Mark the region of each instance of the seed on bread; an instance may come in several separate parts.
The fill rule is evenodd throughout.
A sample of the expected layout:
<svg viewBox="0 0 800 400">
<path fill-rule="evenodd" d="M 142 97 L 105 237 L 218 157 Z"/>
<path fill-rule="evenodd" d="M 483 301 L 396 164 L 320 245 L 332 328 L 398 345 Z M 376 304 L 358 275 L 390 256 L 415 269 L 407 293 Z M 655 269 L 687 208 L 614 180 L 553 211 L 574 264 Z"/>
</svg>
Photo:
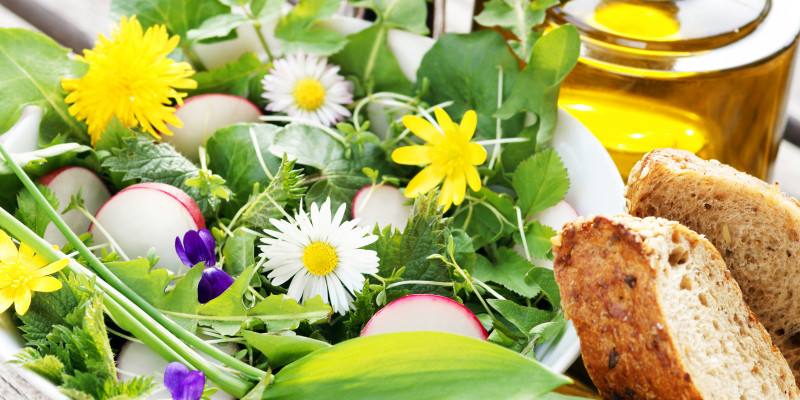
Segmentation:
<svg viewBox="0 0 800 400">
<path fill-rule="evenodd" d="M 676 222 L 653 218 L 641 219 L 627 215 L 581 218 L 566 225 L 553 241 L 554 273 L 560 289 L 565 313 L 573 322 L 580 339 L 584 363 L 595 384 L 605 399 L 800 399 L 800 394 L 787 363 L 771 342 L 770 337 L 743 301 L 741 291 L 731 276 L 720 255 L 709 241 Z"/>
<path fill-rule="evenodd" d="M 793 371 L 796 381 L 800 384 L 800 258 L 800 203 L 782 193 L 777 187 L 715 161 L 705 161 L 686 151 L 671 149 L 658 149 L 647 154 L 631 171 L 626 193 L 629 214 L 641 217 L 655 216 L 677 221 L 706 236 L 717 248 L 743 291 L 745 300 L 770 334 L 774 343 L 782 352 Z"/>
</svg>

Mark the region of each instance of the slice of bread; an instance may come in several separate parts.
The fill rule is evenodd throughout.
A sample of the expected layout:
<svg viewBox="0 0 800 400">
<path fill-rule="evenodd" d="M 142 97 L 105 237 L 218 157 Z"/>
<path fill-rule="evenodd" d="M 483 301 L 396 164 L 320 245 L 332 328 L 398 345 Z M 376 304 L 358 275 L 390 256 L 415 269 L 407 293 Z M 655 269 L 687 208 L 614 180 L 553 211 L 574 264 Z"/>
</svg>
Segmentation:
<svg viewBox="0 0 800 400">
<path fill-rule="evenodd" d="M 793 371 L 796 381 L 800 386 L 800 203 L 786 196 L 775 186 L 715 161 L 705 161 L 686 151 L 670 149 L 660 149 L 647 154 L 632 170 L 626 190 L 629 213 L 638 217 L 655 216 L 678 221 L 708 238 L 716 247 L 743 291 L 745 300 L 770 334 L 775 345 L 780 349 Z"/>
<path fill-rule="evenodd" d="M 786 361 L 772 344 L 769 336 L 744 302 L 739 287 L 731 277 L 720 255 L 710 242 L 679 223 L 657 218 L 640 219 L 629 215 L 584 217 L 566 225 L 553 242 L 555 276 L 560 289 L 565 315 L 572 320 L 580 339 L 583 359 L 591 378 L 605 399 L 799 399 L 800 394 Z"/>
</svg>

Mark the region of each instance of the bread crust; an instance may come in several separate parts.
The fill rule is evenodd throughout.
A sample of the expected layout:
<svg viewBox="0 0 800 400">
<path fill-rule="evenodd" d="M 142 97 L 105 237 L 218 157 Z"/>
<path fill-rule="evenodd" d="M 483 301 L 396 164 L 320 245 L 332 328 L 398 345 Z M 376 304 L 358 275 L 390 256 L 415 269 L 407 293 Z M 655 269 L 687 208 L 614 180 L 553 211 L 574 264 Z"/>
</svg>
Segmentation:
<svg viewBox="0 0 800 400">
<path fill-rule="evenodd" d="M 683 261 L 673 261 L 673 243 L 687 243 L 695 254 L 702 254 L 705 262 L 694 264 L 692 271 L 712 278 L 715 288 L 706 294 L 725 298 L 714 306 L 727 303 L 730 314 L 740 316 L 743 327 L 730 334 L 737 335 L 746 346 L 761 357 L 754 360 L 735 351 L 726 361 L 733 360 L 753 377 L 742 398 L 766 398 L 759 393 L 771 393 L 770 398 L 800 399 L 800 392 L 793 382 L 791 372 L 767 333 L 743 301 L 741 292 L 712 244 L 681 224 L 661 219 L 642 220 L 628 215 L 584 217 L 566 225 L 553 241 L 554 273 L 561 292 L 562 304 L 566 316 L 572 320 L 581 342 L 582 357 L 590 376 L 604 399 L 718 399 L 726 397 L 709 389 L 737 378 L 723 372 L 723 378 L 706 376 L 701 387 L 696 373 L 703 368 L 688 361 L 687 357 L 697 358 L 698 349 L 692 349 L 685 337 L 679 339 L 681 322 L 667 312 L 667 302 L 683 304 L 679 299 L 676 286 L 667 286 L 670 274 L 676 274 L 673 265 Z M 753 395 L 753 385 L 759 394 Z"/>
<path fill-rule="evenodd" d="M 800 386 L 800 302 L 797 297 L 800 293 L 800 206 L 797 201 L 781 193 L 776 185 L 770 185 L 756 178 L 714 161 L 702 160 L 689 152 L 672 149 L 658 149 L 647 154 L 632 170 L 626 190 L 629 213 L 638 217 L 657 216 L 677 221 L 706 236 L 716 246 L 743 291 L 745 300 L 755 313 L 787 360 L 797 382 Z"/>
</svg>

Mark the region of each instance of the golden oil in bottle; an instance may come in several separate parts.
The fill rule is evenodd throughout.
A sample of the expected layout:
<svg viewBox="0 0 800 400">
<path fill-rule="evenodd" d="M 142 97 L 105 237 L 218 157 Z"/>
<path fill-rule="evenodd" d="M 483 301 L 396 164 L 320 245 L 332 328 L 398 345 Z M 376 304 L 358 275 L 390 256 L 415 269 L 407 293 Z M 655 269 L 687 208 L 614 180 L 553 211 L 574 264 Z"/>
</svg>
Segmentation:
<svg viewBox="0 0 800 400">
<path fill-rule="evenodd" d="M 552 24 L 573 23 L 582 33 L 581 60 L 562 85 L 559 104 L 592 131 L 609 152 L 625 178 L 632 167 L 645 153 L 655 148 L 670 147 L 685 149 L 705 158 L 714 158 L 764 179 L 775 156 L 785 123 L 787 94 L 800 24 L 800 3 L 793 0 L 679 0 L 675 1 L 571 0 L 554 9 L 549 16 Z"/>
</svg>

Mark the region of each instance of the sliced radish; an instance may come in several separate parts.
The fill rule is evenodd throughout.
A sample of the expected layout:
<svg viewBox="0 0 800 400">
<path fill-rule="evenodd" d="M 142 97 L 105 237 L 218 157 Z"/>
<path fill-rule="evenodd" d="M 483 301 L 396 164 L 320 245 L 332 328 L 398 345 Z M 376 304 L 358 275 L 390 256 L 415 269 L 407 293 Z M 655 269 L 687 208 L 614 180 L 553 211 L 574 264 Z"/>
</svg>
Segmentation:
<svg viewBox="0 0 800 400">
<path fill-rule="evenodd" d="M 368 322 L 360 335 L 367 336 L 385 333 L 420 331 L 433 331 L 457 334 L 482 340 L 486 340 L 488 336 L 486 331 L 474 314 L 467 308 L 451 299 L 442 296 L 426 294 L 412 294 L 393 301 L 375 314 Z"/>
<path fill-rule="evenodd" d="M 379 186 L 375 185 L 370 185 L 360 189 L 354 198 L 352 210 L 353 218 L 359 218 L 358 226 L 373 229 L 377 223 L 381 230 L 390 225 L 398 229 L 402 232 L 406 226 L 411 215 L 413 207 L 404 203 L 408 200 L 396 187 L 384 184 Z"/>
<path fill-rule="evenodd" d="M 170 143 L 180 152 L 193 161 L 197 161 L 199 156 L 198 149 L 218 129 L 237 123 L 258 122 L 258 117 L 262 115 L 261 110 L 247 99 L 237 96 L 225 94 L 206 94 L 191 97 L 185 100 L 184 104 L 175 111 L 175 116 L 183 123 L 183 127 L 179 128 L 168 124 L 169 129 L 173 132 L 173 136 L 163 135 L 164 141 Z"/>
<path fill-rule="evenodd" d="M 71 197 L 76 195 L 80 189 L 86 210 L 90 213 L 95 214 L 111 195 L 103 180 L 94 172 L 86 168 L 75 166 L 68 166 L 51 171 L 40 178 L 38 182 L 49 188 L 55 195 L 62 210 L 70 203 Z M 88 231 L 91 221 L 75 209 L 61 215 L 69 228 L 74 232 L 79 235 Z M 65 245 L 68 241 L 52 222 L 47 226 L 44 236 L 45 241 L 60 247 Z"/>
<path fill-rule="evenodd" d="M 155 385 L 153 392 L 162 390 L 168 394 L 167 390 L 163 385 L 163 375 L 166 368 L 169 363 L 144 344 L 137 342 L 128 341 L 122 345 L 116 359 L 116 366 L 118 370 L 118 378 L 121 380 L 128 380 L 137 376 L 153 376 Z M 209 397 L 213 400 L 224 400 L 233 399 L 233 397 L 220 390 Z M 237 349 L 234 344 L 230 343 L 220 349 L 229 355 L 233 355 Z M 218 363 L 212 358 L 202 353 L 199 354 L 212 363 Z"/>
<path fill-rule="evenodd" d="M 129 186 L 112 197 L 102 206 L 95 216 L 99 223 L 117 243 L 126 255 L 132 258 L 145 256 L 150 248 L 155 248 L 156 255 L 161 258 L 158 265 L 177 273 L 181 269 L 182 264 L 175 250 L 175 237 L 182 236 L 188 231 L 206 227 L 201 211 L 193 199 L 180 189 L 163 183 L 147 182 Z M 92 224 L 88 230 L 94 235 L 95 243 L 105 243 L 109 240 L 97 225 Z"/>
<path fill-rule="evenodd" d="M 559 232 L 565 223 L 574 221 L 578 216 L 578 214 L 574 208 L 569 203 L 564 200 L 562 200 L 552 206 L 533 215 L 532 218 L 537 220 L 542 224 L 550 227 Z"/>
</svg>

